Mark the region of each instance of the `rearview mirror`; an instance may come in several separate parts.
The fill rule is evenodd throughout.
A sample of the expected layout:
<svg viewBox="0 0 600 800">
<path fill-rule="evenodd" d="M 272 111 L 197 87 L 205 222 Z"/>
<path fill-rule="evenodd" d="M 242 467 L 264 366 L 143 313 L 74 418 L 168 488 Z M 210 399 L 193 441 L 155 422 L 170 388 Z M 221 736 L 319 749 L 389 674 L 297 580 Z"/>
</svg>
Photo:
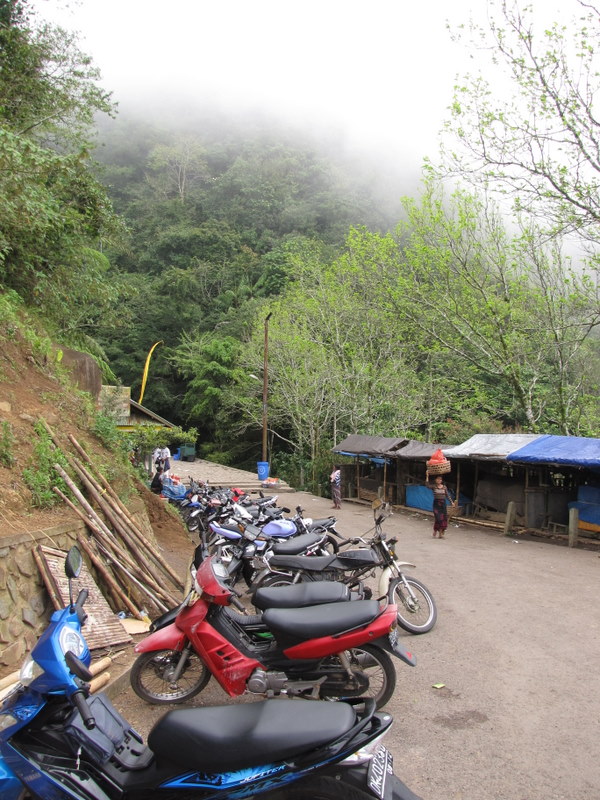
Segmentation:
<svg viewBox="0 0 600 800">
<path fill-rule="evenodd" d="M 72 546 L 68 552 L 65 561 L 65 572 L 68 579 L 73 579 L 79 577 L 83 565 L 83 561 L 81 553 L 77 546 Z"/>
</svg>

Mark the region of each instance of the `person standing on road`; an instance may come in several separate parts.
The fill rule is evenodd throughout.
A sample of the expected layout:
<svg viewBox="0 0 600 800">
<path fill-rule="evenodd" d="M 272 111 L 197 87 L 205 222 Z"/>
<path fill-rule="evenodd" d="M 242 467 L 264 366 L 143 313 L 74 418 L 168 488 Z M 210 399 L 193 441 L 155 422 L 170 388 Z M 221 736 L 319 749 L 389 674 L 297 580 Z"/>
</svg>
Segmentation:
<svg viewBox="0 0 600 800">
<path fill-rule="evenodd" d="M 447 504 L 448 499 L 454 507 L 455 502 L 451 500 L 446 484 L 444 483 L 442 475 L 436 475 L 432 484 L 429 478 L 429 472 L 427 469 L 426 474 L 426 486 L 432 490 L 434 495 L 433 502 L 434 525 L 433 526 L 433 538 L 439 537 L 444 538 L 446 529 L 448 525 Z"/>
<path fill-rule="evenodd" d="M 168 447 L 166 446 L 161 449 L 160 454 L 160 458 L 162 461 L 164 476 L 169 478 L 170 469 L 170 465 L 171 453 Z"/>
<path fill-rule="evenodd" d="M 333 504 L 332 508 L 341 509 L 341 469 L 336 465 L 334 465 L 333 470 L 330 476 L 331 493 Z"/>
</svg>

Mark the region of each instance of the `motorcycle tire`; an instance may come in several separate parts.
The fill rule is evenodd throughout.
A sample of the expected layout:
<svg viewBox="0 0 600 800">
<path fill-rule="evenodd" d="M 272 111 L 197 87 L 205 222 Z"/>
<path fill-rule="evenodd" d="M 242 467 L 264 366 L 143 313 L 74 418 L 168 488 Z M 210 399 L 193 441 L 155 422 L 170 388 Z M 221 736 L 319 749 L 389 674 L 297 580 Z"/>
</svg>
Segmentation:
<svg viewBox="0 0 600 800">
<path fill-rule="evenodd" d="M 339 667 L 338 678 L 334 677 L 326 679 L 321 688 L 321 694 L 324 699 L 334 699 L 342 701 L 346 698 L 353 697 L 369 697 L 375 700 L 377 709 L 382 708 L 394 694 L 396 683 L 396 672 L 391 658 L 384 650 L 370 644 L 364 644 L 345 651 L 353 668 L 356 667 L 357 687 L 347 687 L 347 675 L 338 658 L 334 656 L 324 662 L 330 673 L 335 669 L 335 662 Z"/>
<path fill-rule="evenodd" d="M 437 618 L 437 609 L 432 595 L 425 585 L 416 579 L 405 575 L 404 579 L 415 595 L 415 599 L 408 593 L 401 578 L 391 581 L 388 595 L 391 601 L 397 605 L 398 611 L 397 617 L 398 623 L 403 629 L 414 634 L 421 634 L 430 631 L 435 625 Z"/>
<path fill-rule="evenodd" d="M 274 573 L 272 574 L 268 574 L 259 582 L 251 586 L 252 593 L 259 588 L 276 587 L 294 585 L 297 581 L 294 580 L 294 574 Z"/>
<path fill-rule="evenodd" d="M 188 531 L 192 533 L 196 532 L 200 526 L 199 520 L 195 517 L 192 517 L 187 520 L 186 525 Z"/>
<path fill-rule="evenodd" d="M 189 653 L 187 664 L 175 686 L 169 681 L 169 673 L 174 670 L 182 653 L 174 650 L 162 650 L 143 653 L 137 658 L 132 667 L 130 677 L 131 688 L 142 699 L 151 704 L 175 704 L 182 703 L 194 696 L 204 689 L 212 675 L 197 654 L 193 651 Z"/>
</svg>

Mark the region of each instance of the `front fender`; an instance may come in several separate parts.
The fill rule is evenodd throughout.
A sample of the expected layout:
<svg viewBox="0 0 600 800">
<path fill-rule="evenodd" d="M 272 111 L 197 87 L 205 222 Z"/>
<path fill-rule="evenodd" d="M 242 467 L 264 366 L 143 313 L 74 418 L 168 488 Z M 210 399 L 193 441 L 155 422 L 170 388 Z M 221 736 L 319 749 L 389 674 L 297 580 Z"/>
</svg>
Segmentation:
<svg viewBox="0 0 600 800">
<path fill-rule="evenodd" d="M 134 652 L 139 653 L 162 650 L 182 650 L 185 644 L 187 638 L 184 632 L 173 623 L 156 631 L 135 645 Z"/>
</svg>

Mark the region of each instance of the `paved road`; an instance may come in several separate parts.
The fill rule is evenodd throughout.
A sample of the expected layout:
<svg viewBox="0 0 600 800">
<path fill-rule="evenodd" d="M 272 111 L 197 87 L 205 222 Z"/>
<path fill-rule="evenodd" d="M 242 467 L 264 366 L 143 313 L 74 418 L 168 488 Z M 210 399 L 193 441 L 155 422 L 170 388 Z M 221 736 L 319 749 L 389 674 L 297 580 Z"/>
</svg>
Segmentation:
<svg viewBox="0 0 600 800">
<path fill-rule="evenodd" d="M 600 793 L 598 666 L 600 662 L 598 554 L 542 542 L 507 538 L 497 532 L 470 526 L 450 527 L 446 541 L 431 538 L 431 521 L 425 514 L 404 512 L 393 516 L 384 523 L 388 535 L 399 535 L 398 556 L 417 565 L 414 574 L 432 590 L 438 606 L 438 625 L 427 635 L 401 637 L 417 656 L 418 664 L 414 669 L 397 662 L 398 691 L 388 706 L 396 723 L 386 740 L 395 757 L 395 772 L 425 800 L 598 800 Z M 147 707 L 127 690 L 115 702 L 143 733 L 165 709 Z M 346 502 L 338 515 L 340 530 L 351 536 L 368 529 L 372 523 L 372 511 Z M 330 514 L 329 502 L 306 495 L 296 495 L 313 517 Z M 213 680 L 196 702 L 214 704 L 229 701 Z"/>
</svg>

